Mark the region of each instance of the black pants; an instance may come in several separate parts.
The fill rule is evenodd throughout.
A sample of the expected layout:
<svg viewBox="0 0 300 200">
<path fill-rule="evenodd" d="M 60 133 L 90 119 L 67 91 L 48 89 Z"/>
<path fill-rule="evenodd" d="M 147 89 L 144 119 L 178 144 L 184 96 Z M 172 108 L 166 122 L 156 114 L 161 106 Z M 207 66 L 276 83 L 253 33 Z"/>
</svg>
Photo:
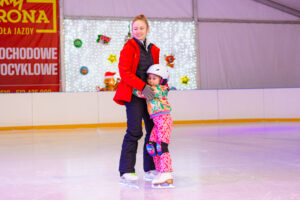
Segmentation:
<svg viewBox="0 0 300 200">
<path fill-rule="evenodd" d="M 142 120 L 144 120 L 146 132 L 143 154 L 144 161 L 143 163 L 145 172 L 156 169 L 154 164 L 153 159 L 147 152 L 145 147 L 149 140 L 152 129 L 154 125 L 152 119 L 150 119 L 145 99 L 139 98 L 133 95 L 130 103 L 125 103 L 126 108 L 127 120 L 127 130 L 123 140 L 122 149 L 120 159 L 119 167 L 120 175 L 127 173 L 131 173 L 135 172 L 136 154 L 137 153 L 138 141 L 143 135 L 142 128 Z"/>
</svg>

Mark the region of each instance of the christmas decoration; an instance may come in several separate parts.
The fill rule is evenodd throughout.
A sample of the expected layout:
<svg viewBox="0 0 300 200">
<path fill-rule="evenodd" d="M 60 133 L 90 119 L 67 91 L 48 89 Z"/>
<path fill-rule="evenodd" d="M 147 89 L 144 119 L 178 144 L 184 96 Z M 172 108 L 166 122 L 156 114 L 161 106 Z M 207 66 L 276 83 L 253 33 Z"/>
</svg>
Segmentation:
<svg viewBox="0 0 300 200">
<path fill-rule="evenodd" d="M 79 39 L 75 39 L 73 43 L 75 44 L 73 45 L 77 48 L 80 48 L 82 45 L 83 44 L 81 40 Z"/>
<path fill-rule="evenodd" d="M 88 68 L 86 66 L 82 66 L 80 69 L 80 73 L 83 75 L 86 75 L 88 72 Z"/>
<path fill-rule="evenodd" d="M 106 44 L 106 45 L 110 42 L 111 38 L 107 36 L 103 35 L 98 35 L 97 43 L 99 43 Z"/>
<path fill-rule="evenodd" d="M 103 88 L 104 74 L 107 71 L 117 72 L 114 78 L 121 77 L 117 71 L 117 64 L 119 60 L 119 53 L 124 46 L 124 38 L 128 31 L 128 26 L 132 22 L 128 19 L 104 19 L 66 18 L 64 21 L 64 45 L 62 58 L 64 62 L 65 70 L 65 92 L 91 92 L 95 91 L 96 84 Z M 195 37 L 195 25 L 193 21 L 187 20 L 149 19 L 150 32 L 147 36 L 147 40 L 159 47 L 161 52 L 159 61 L 166 66 L 165 55 L 175 54 L 175 63 L 174 68 L 171 68 L 170 73 L 169 85 L 176 87 L 177 90 L 182 90 L 197 89 L 197 76 L 199 75 L 197 71 L 197 59 Z M 96 42 L 98 34 L 109 36 L 111 40 L 108 45 L 101 44 Z M 80 48 L 76 48 L 72 42 L 78 37 L 84 44 Z M 112 64 L 107 59 L 111 53 L 117 55 L 117 61 Z M 81 66 L 87 66 L 89 71 L 87 75 L 82 75 L 79 71 Z M 186 76 L 190 79 L 187 85 L 181 83 L 180 77 Z M 132 29 L 130 25 L 130 31 L 132 36 Z"/>
<path fill-rule="evenodd" d="M 175 58 L 173 54 L 170 55 L 166 56 L 165 57 L 165 61 L 167 62 L 167 66 L 174 68 L 172 67 L 174 67 L 174 63 L 173 63 L 175 60 Z"/>
<path fill-rule="evenodd" d="M 115 81 L 114 76 L 116 73 L 114 72 L 109 72 L 109 71 L 105 73 L 104 81 L 105 87 L 101 88 L 99 87 L 101 86 L 96 86 L 96 90 L 99 91 L 115 91 L 117 88 L 119 84 L 120 80 L 120 78 L 117 78 L 117 81 Z"/>
<path fill-rule="evenodd" d="M 109 60 L 111 63 L 112 64 L 115 62 L 117 62 L 117 58 L 116 57 L 118 56 L 110 54 L 109 58 L 106 60 Z"/>
<path fill-rule="evenodd" d="M 185 75 L 184 77 L 181 77 L 181 83 L 187 85 L 190 79 Z"/>
<path fill-rule="evenodd" d="M 130 25 L 129 23 L 128 28 L 129 30 L 127 35 L 125 37 L 124 43 L 125 41 L 125 43 L 132 38 L 130 31 Z"/>
</svg>

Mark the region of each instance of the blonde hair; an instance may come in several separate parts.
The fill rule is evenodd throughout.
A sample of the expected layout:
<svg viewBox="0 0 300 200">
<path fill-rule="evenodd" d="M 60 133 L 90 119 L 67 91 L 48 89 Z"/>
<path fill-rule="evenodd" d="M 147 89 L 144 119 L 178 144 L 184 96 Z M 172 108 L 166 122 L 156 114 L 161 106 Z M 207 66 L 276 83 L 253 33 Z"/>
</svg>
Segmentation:
<svg viewBox="0 0 300 200">
<path fill-rule="evenodd" d="M 142 14 L 141 14 L 137 16 L 133 19 L 132 24 L 132 26 L 134 22 L 138 20 L 144 21 L 147 27 L 148 30 L 149 26 L 148 19 Z"/>
</svg>

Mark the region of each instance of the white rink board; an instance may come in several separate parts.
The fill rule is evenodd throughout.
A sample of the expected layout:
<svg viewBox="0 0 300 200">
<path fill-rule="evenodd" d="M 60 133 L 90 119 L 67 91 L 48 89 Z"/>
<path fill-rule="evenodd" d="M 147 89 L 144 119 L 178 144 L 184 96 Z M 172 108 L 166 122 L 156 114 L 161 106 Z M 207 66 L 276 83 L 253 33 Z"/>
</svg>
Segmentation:
<svg viewBox="0 0 300 200">
<path fill-rule="evenodd" d="M 172 111 L 171 113 L 173 120 L 181 121 L 194 120 L 212 120 L 218 118 L 217 95 L 217 90 L 188 90 L 184 91 L 169 91 L 169 101 L 172 107 Z"/>
<path fill-rule="evenodd" d="M 263 107 L 263 90 L 255 89 L 246 89 L 244 90 L 219 90 L 218 92 L 219 106 L 219 118 L 222 119 L 253 119 L 258 118 L 260 119 L 264 118 Z"/>
<path fill-rule="evenodd" d="M 97 93 L 45 93 L 37 93 L 33 95 L 33 126 L 44 125 L 53 125 L 76 124 L 94 124 L 98 122 L 97 103 Z"/>
<path fill-rule="evenodd" d="M 0 127 L 25 126 L 54 125 L 89 124 L 108 123 L 118 123 L 126 122 L 126 111 L 125 106 L 120 106 L 113 101 L 114 92 L 88 92 L 86 93 L 43 93 L 21 94 L 1 94 L 0 103 L 1 112 L 0 117 Z M 174 91 L 169 91 L 169 100 L 172 106 L 172 117 L 174 121 L 205 120 L 228 119 L 245 119 L 300 118 L 300 88 L 292 88 L 290 89 L 256 89 L 234 90 L 196 90 Z"/>
<path fill-rule="evenodd" d="M 114 102 L 113 99 L 115 92 L 99 92 L 98 95 L 98 109 L 99 119 L 99 123 L 119 123 L 126 122 L 126 110 L 125 106 L 122 106 Z"/>
<path fill-rule="evenodd" d="M 32 94 L 28 93 L 26 94 L 0 94 L 0 127 L 17 126 L 31 126 L 32 124 Z"/>
<path fill-rule="evenodd" d="M 268 118 L 300 118 L 300 89 L 298 88 L 290 88 L 286 89 L 265 89 L 264 92 L 265 117 Z"/>
</svg>

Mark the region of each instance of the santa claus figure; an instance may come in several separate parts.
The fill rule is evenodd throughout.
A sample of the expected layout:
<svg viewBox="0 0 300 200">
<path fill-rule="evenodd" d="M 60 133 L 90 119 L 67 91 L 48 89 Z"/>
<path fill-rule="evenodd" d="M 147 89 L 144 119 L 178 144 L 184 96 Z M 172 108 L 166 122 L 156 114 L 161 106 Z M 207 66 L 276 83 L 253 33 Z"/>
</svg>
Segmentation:
<svg viewBox="0 0 300 200">
<path fill-rule="evenodd" d="M 117 88 L 119 84 L 120 80 L 120 78 L 117 78 L 117 81 L 115 81 L 114 76 L 116 73 L 114 72 L 109 72 L 109 71 L 105 73 L 105 76 L 104 81 L 105 87 L 101 88 L 98 85 L 96 88 L 97 91 L 116 91 Z"/>
</svg>

